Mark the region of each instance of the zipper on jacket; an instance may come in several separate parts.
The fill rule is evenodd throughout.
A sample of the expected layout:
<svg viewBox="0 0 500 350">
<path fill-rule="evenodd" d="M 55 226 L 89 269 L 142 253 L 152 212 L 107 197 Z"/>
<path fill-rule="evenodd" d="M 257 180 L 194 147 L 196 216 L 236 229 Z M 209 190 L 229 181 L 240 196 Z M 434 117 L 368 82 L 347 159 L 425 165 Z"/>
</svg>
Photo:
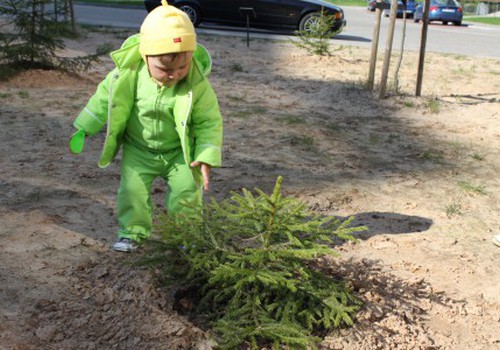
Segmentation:
<svg viewBox="0 0 500 350">
<path fill-rule="evenodd" d="M 192 102 L 192 90 L 189 90 L 187 98 L 188 98 L 188 102 L 189 106 L 187 110 L 186 109 L 186 114 L 181 122 L 181 126 L 183 130 L 182 132 L 183 138 L 183 140 L 181 140 L 181 145 L 182 143 L 186 144 L 188 142 L 186 133 L 187 131 L 187 123 L 189 116 L 191 113 L 193 103 Z M 182 147 L 183 149 L 185 161 L 189 167 L 189 163 L 191 160 L 188 154 L 187 153 L 187 147 Z"/>
<path fill-rule="evenodd" d="M 159 134 L 161 114 L 160 108 L 162 96 L 163 94 L 163 87 L 161 86 L 157 86 L 157 91 L 155 99 L 155 107 L 154 105 L 155 110 L 154 113 L 155 117 L 153 121 L 152 130 L 152 139 L 155 144 L 157 143 L 158 138 Z"/>
</svg>

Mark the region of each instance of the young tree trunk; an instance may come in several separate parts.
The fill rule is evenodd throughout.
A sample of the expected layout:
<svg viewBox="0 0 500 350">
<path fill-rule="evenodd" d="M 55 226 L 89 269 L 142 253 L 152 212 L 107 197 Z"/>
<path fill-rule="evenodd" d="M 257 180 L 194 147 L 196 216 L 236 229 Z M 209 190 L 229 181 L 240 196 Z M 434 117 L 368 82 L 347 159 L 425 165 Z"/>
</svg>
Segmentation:
<svg viewBox="0 0 500 350">
<path fill-rule="evenodd" d="M 406 6 L 404 2 L 403 1 L 404 6 L 403 11 L 403 21 L 402 38 L 401 42 L 400 55 L 397 64 L 395 72 L 394 83 L 394 89 L 397 94 L 399 91 L 399 72 L 402 62 L 404 53 L 404 49 L 406 34 L 406 26 L 407 22 L 406 15 Z"/>
<path fill-rule="evenodd" d="M 74 12 L 74 2 L 73 0 L 69 0 L 69 5 L 71 21 L 72 31 L 74 34 L 76 31 L 75 17 Z"/>
<path fill-rule="evenodd" d="M 68 20 L 69 6 L 68 0 L 64 0 L 64 20 L 66 21 Z"/>
<path fill-rule="evenodd" d="M 30 39 L 30 48 L 29 61 L 29 65 L 32 66 L 35 61 L 35 55 L 34 57 L 35 51 L 35 36 L 36 32 L 37 10 L 37 0 L 32 0 L 32 4 L 31 2 L 32 8 L 31 18 Z"/>
<path fill-rule="evenodd" d="M 42 33 L 44 29 L 43 27 L 44 23 L 45 11 L 45 2 L 42 0 L 40 2 L 40 14 L 39 29 L 39 33 Z"/>
</svg>

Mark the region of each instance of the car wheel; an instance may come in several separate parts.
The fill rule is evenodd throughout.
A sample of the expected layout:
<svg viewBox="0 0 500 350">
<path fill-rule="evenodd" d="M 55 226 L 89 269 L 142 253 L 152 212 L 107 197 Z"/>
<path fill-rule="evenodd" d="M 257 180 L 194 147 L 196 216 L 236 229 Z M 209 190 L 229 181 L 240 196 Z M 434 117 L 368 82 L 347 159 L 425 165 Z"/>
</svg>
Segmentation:
<svg viewBox="0 0 500 350">
<path fill-rule="evenodd" d="M 462 22 L 461 21 L 458 21 L 454 22 L 454 25 L 457 26 L 461 26 L 462 24 Z"/>
<path fill-rule="evenodd" d="M 177 6 L 179 7 L 178 8 L 187 14 L 194 26 L 197 27 L 201 22 L 201 15 L 200 11 L 196 6 L 189 4 L 181 4 Z"/>
<path fill-rule="evenodd" d="M 444 25 L 448 25 L 448 22 L 446 21 L 442 21 L 443 26 Z"/>
<path fill-rule="evenodd" d="M 313 13 L 309 13 L 303 17 L 300 21 L 299 26 L 299 31 L 309 31 L 318 25 L 321 14 L 318 12 L 311 12 Z"/>
<path fill-rule="evenodd" d="M 318 26 L 320 17 L 321 17 L 321 14 L 317 12 L 312 12 L 314 13 L 309 13 L 304 16 L 299 23 L 298 31 L 310 31 L 315 28 L 314 27 Z"/>
<path fill-rule="evenodd" d="M 417 23 L 419 23 L 420 19 L 416 18 L 414 18 L 414 22 Z"/>
</svg>

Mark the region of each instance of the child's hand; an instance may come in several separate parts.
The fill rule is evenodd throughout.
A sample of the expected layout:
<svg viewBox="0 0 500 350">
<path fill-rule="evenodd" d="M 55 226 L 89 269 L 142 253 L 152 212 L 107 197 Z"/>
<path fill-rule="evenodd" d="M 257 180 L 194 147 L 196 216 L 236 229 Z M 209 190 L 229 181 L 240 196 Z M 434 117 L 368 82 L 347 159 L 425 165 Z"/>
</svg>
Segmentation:
<svg viewBox="0 0 500 350">
<path fill-rule="evenodd" d="M 191 163 L 190 166 L 193 167 L 201 166 L 201 171 L 203 178 L 203 183 L 204 191 L 208 191 L 209 189 L 209 182 L 210 172 L 211 166 L 205 163 L 199 162 L 200 161 L 195 161 Z"/>
</svg>

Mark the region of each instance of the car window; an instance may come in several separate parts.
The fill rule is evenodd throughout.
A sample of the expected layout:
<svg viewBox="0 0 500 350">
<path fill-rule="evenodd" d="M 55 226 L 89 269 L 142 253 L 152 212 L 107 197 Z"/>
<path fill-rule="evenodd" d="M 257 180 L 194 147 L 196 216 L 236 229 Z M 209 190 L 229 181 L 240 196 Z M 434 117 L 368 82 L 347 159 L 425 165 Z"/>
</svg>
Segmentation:
<svg viewBox="0 0 500 350">
<path fill-rule="evenodd" d="M 444 6 L 455 6 L 459 7 L 460 6 L 458 2 L 455 0 L 433 0 L 433 3 L 437 5 Z"/>
</svg>

